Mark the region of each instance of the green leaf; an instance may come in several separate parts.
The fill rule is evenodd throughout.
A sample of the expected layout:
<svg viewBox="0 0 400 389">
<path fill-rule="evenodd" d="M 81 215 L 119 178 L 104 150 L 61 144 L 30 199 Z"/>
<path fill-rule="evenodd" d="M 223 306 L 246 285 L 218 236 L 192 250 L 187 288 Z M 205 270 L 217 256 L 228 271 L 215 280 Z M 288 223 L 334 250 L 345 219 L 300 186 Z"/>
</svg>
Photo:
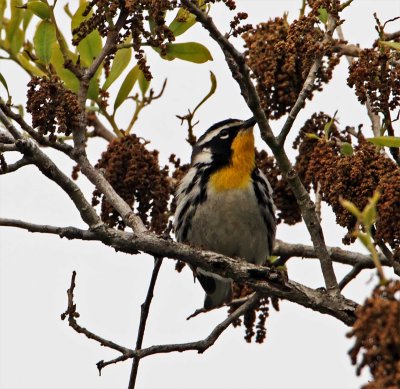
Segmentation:
<svg viewBox="0 0 400 389">
<path fill-rule="evenodd" d="M 368 234 L 364 233 L 360 231 L 358 231 L 357 234 L 357 236 L 359 239 L 368 250 L 370 250 L 371 244 L 371 236 Z"/>
<path fill-rule="evenodd" d="M 150 29 L 150 31 L 153 35 L 155 32 L 155 30 L 157 26 L 153 17 L 149 16 L 148 20 Z"/>
<path fill-rule="evenodd" d="M 177 13 L 177 14 L 174 19 L 169 26 L 169 28 L 174 35 L 176 37 L 182 34 L 196 23 L 196 17 L 188 11 L 186 9 L 180 8 Z"/>
<path fill-rule="evenodd" d="M 136 65 L 127 75 L 124 80 L 121 86 L 115 101 L 114 106 L 114 113 L 118 108 L 126 99 L 129 95 L 134 85 L 138 79 L 139 74 L 140 70 L 138 65 Z"/>
<path fill-rule="evenodd" d="M 51 64 L 52 64 L 56 71 L 58 76 L 60 77 L 65 84 L 66 87 L 76 93 L 78 92 L 79 86 L 79 81 L 75 75 L 69 70 L 64 67 L 64 59 L 62 55 L 61 51 L 57 42 L 54 42 L 52 48 Z M 75 62 L 77 58 L 76 54 L 70 52 L 69 55 L 71 59 Z"/>
<path fill-rule="evenodd" d="M 78 27 L 82 22 L 91 16 L 92 12 L 91 12 L 85 17 L 82 15 L 85 10 L 87 6 L 87 2 L 86 1 L 82 3 L 81 3 L 77 10 L 73 15 L 71 19 L 71 31 Z"/>
<path fill-rule="evenodd" d="M 22 4 L 22 0 L 11 0 L 10 9 L 11 7 L 11 16 L 10 21 L 7 27 L 6 36 L 8 41 L 12 43 L 12 41 L 16 31 L 18 28 L 22 20 L 23 14 L 23 12 L 21 8 Z"/>
<path fill-rule="evenodd" d="M 305 134 L 307 138 L 319 140 L 321 140 L 321 138 L 314 133 L 307 133 Z"/>
<path fill-rule="evenodd" d="M 328 12 L 324 7 L 323 9 L 322 7 L 318 9 L 319 15 L 319 20 L 324 24 L 326 24 L 328 20 L 328 16 L 329 16 Z"/>
<path fill-rule="evenodd" d="M 82 63 L 87 67 L 89 67 L 95 58 L 98 56 L 102 49 L 102 41 L 99 33 L 96 29 L 95 31 L 93 31 L 86 37 L 81 41 L 77 47 L 77 49 L 81 57 Z"/>
<path fill-rule="evenodd" d="M 99 88 L 98 77 L 94 76 L 90 81 L 88 90 L 87 97 L 92 100 L 97 100 L 99 96 Z M 95 74 L 100 74 L 100 72 L 99 72 Z"/>
<path fill-rule="evenodd" d="M 385 46 L 387 46 L 397 51 L 400 51 L 400 42 L 383 41 L 379 41 L 379 43 Z"/>
<path fill-rule="evenodd" d="M 23 31 L 26 32 L 26 30 L 28 27 L 31 21 L 34 14 L 33 13 L 33 12 L 27 9 L 26 9 L 24 13 L 23 20 Z"/>
<path fill-rule="evenodd" d="M 6 6 L 6 0 L 0 0 L 0 30 L 1 30 L 3 26 L 4 14 Z"/>
<path fill-rule="evenodd" d="M 56 33 L 54 24 L 47 20 L 42 20 L 39 24 L 36 30 L 33 40 L 36 56 L 45 64 L 49 64 L 52 54 L 52 50 L 53 44 L 56 40 Z"/>
<path fill-rule="evenodd" d="M 49 5 L 41 1 L 31 1 L 24 5 L 24 9 L 25 8 L 31 11 L 37 16 L 42 19 L 49 19 L 50 17 L 50 9 Z"/>
<path fill-rule="evenodd" d="M 132 48 L 122 49 L 118 50 L 113 61 L 111 69 L 109 74 L 102 87 L 102 89 L 107 90 L 113 83 L 121 74 L 123 72 L 130 62 L 132 54 Z"/>
<path fill-rule="evenodd" d="M 167 47 L 167 54 L 161 58 L 171 61 L 176 58 L 187 61 L 195 63 L 203 63 L 213 59 L 208 49 L 203 45 L 199 43 L 195 42 L 188 42 L 184 43 L 168 44 Z M 155 50 L 160 53 L 160 50 L 156 48 Z"/>
<path fill-rule="evenodd" d="M 380 197 L 380 195 L 379 191 L 375 191 L 373 197 L 369 198 L 369 202 L 368 203 L 365 207 L 362 213 L 362 219 L 363 223 L 366 228 L 367 231 L 369 231 L 372 225 L 375 223 L 376 219 L 377 212 L 376 211 L 376 206 Z"/>
<path fill-rule="evenodd" d="M 212 71 L 210 71 L 210 75 L 211 87 L 209 92 L 208 93 L 195 108 L 193 111 L 192 115 L 193 117 L 195 113 L 200 107 L 200 106 L 204 103 L 214 94 L 217 87 L 217 81 L 215 75 Z"/>
<path fill-rule="evenodd" d="M 329 139 L 330 130 L 335 120 L 336 115 L 338 111 L 335 111 L 334 115 L 333 116 L 329 122 L 325 124 L 324 129 L 324 131 L 325 139 Z"/>
<path fill-rule="evenodd" d="M 0 72 L 0 81 L 2 85 L 3 85 L 7 92 L 8 98 L 10 98 L 10 96 L 8 86 L 6 81 L 3 75 Z"/>
<path fill-rule="evenodd" d="M 342 155 L 348 156 L 352 156 L 353 154 L 353 148 L 351 144 L 347 142 L 343 142 L 342 147 L 341 145 L 341 150 L 340 150 Z"/>
<path fill-rule="evenodd" d="M 343 207 L 357 218 L 357 220 L 360 220 L 362 215 L 360 210 L 357 208 L 355 204 L 350 201 L 343 199 L 339 199 L 340 202 Z"/>
<path fill-rule="evenodd" d="M 139 72 L 138 81 L 140 89 L 143 95 L 146 93 L 150 85 L 150 81 L 148 81 L 144 75 L 144 73 L 139 68 Z"/>
<path fill-rule="evenodd" d="M 16 54 L 18 53 L 22 46 L 24 41 L 24 32 L 19 28 L 17 28 L 14 33 L 13 37 L 11 41 L 11 45 L 10 47 L 11 53 Z"/>
<path fill-rule="evenodd" d="M 368 137 L 368 141 L 374 144 L 379 146 L 394 147 L 400 147 L 400 137 L 390 136 L 377 136 L 379 137 L 369 138 Z"/>
<path fill-rule="evenodd" d="M 30 62 L 30 60 L 26 53 L 18 53 L 17 55 L 17 59 L 21 67 L 23 68 L 31 74 L 37 76 L 41 77 L 45 75 L 45 73 L 36 66 Z"/>
<path fill-rule="evenodd" d="M 89 67 L 93 61 L 98 55 L 102 49 L 102 42 L 101 37 L 98 31 L 94 30 L 79 43 L 77 50 L 80 55 L 82 62 L 84 66 Z M 82 22 L 90 18 L 92 14 L 92 12 L 85 16 L 83 16 L 83 12 L 86 10 L 88 2 L 86 1 L 81 1 L 80 5 L 75 13 L 71 19 L 71 30 L 73 30 L 78 27 L 79 27 Z"/>
</svg>

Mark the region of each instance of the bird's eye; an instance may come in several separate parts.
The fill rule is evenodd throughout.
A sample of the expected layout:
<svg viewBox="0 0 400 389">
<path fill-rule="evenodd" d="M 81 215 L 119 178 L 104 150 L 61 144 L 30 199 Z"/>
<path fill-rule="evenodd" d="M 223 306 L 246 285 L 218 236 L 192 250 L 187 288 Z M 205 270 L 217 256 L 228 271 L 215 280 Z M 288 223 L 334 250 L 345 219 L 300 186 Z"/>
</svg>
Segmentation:
<svg viewBox="0 0 400 389">
<path fill-rule="evenodd" d="M 228 130 L 225 129 L 221 131 L 219 135 L 219 138 L 222 139 L 227 139 L 229 137 L 229 133 Z"/>
</svg>

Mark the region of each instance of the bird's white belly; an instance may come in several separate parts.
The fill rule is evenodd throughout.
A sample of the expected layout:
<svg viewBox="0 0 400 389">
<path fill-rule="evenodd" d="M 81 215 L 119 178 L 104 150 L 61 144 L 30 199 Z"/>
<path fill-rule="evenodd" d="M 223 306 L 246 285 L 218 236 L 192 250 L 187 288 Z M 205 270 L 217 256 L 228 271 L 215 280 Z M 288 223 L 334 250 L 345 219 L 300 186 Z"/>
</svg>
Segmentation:
<svg viewBox="0 0 400 389">
<path fill-rule="evenodd" d="M 191 244 L 223 254 L 223 255 L 240 257 L 249 262 L 260 264 L 264 263 L 269 254 L 268 249 L 267 229 L 261 214 L 260 210 L 252 185 L 245 189 L 236 189 L 218 192 L 209 191 L 206 201 L 198 206 L 192 220 L 192 226 L 188 233 L 188 240 Z"/>
</svg>

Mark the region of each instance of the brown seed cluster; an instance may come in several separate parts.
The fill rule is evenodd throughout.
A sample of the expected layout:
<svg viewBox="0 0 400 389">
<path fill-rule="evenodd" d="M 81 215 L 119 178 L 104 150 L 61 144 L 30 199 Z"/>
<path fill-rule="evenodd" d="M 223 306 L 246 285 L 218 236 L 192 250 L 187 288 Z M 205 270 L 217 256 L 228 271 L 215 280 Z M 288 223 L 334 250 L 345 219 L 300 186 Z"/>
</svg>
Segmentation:
<svg viewBox="0 0 400 389">
<path fill-rule="evenodd" d="M 245 41 L 247 62 L 252 71 L 257 83 L 257 91 L 261 99 L 262 106 L 269 118 L 276 119 L 289 112 L 295 103 L 313 63 L 317 56 L 324 55 L 321 65 L 317 73 L 314 85 L 307 98 L 311 99 L 314 91 L 321 90 L 323 84 L 328 82 L 332 76 L 332 71 L 339 61 L 338 56 L 322 44 L 324 33 L 317 25 L 319 21 L 317 10 L 313 8 L 312 12 L 289 24 L 286 17 L 273 19 L 259 25 L 242 35 Z"/>
<path fill-rule="evenodd" d="M 277 218 L 277 222 L 279 223 L 283 222 L 289 225 L 296 224 L 302 220 L 300 210 L 295 197 L 286 180 L 282 176 L 273 156 L 269 156 L 266 151 L 262 150 L 261 152 L 256 152 L 256 164 L 268 178 L 269 181 L 273 190 L 273 200 L 278 211 Z"/>
<path fill-rule="evenodd" d="M 243 25 L 241 23 L 248 18 L 248 14 L 246 13 L 240 12 L 235 15 L 233 19 L 230 23 L 231 30 L 230 35 L 237 37 L 254 28 L 251 24 L 247 24 Z"/>
<path fill-rule="evenodd" d="M 38 130 L 40 136 L 48 135 L 50 141 L 55 142 L 57 138 L 56 132 L 67 136 L 72 134 L 75 130 L 79 130 L 79 116 L 81 111 L 79 105 L 77 95 L 71 91 L 65 88 L 61 80 L 55 75 L 50 78 L 44 77 L 33 77 L 28 84 L 27 103 L 27 112 L 31 113 L 32 117 L 32 126 Z"/>
<path fill-rule="evenodd" d="M 368 142 L 359 134 L 358 145 L 354 147 L 354 153 L 350 156 L 341 155 L 339 145 L 345 141 L 350 142 L 351 138 L 347 134 L 339 132 L 334 124 L 332 124 L 328 141 L 324 136 L 324 123 L 329 122 L 330 118 L 322 113 L 307 121 L 294 144 L 299 148 L 299 155 L 296 162 L 296 168 L 308 190 L 320 184 L 320 192 L 323 200 L 331 206 L 336 216 L 337 224 L 347 228 L 349 233 L 343 242 L 348 243 L 353 239 L 349 234 L 353 231 L 356 221 L 355 217 L 342 207 L 340 197 L 351 201 L 360 209 L 364 208 L 376 190 L 380 190 L 381 196 L 377 205 L 378 219 L 376 225 L 376 238 L 381 239 L 395 249 L 400 246 L 400 231 L 398 217 L 400 213 L 400 169 L 393 161 L 384 154 L 380 153 L 377 147 Z M 311 133 L 321 136 L 320 140 L 309 138 L 306 133 Z"/>
<path fill-rule="evenodd" d="M 158 151 L 148 151 L 139 138 L 133 134 L 113 140 L 109 145 L 107 149 L 102 155 L 96 166 L 116 191 L 133 209 L 137 208 L 137 212 L 145 225 L 153 231 L 159 234 L 166 229 L 168 218 L 168 203 L 171 193 L 168 178 L 168 167 L 160 168 L 158 161 Z M 116 226 L 120 229 L 124 229 L 126 225 L 118 213 L 97 189 L 93 193 L 92 204 L 96 205 L 101 202 L 101 219 L 111 227 Z"/>
<path fill-rule="evenodd" d="M 239 318 L 232 325 L 236 327 L 243 325 L 245 329 L 245 334 L 244 338 L 246 342 L 251 343 L 254 337 L 256 342 L 261 344 L 265 341 L 267 332 L 266 325 L 266 321 L 269 315 L 269 308 L 271 303 L 276 311 L 279 311 L 279 304 L 278 299 L 273 297 L 272 298 L 262 297 L 257 303 L 257 304 L 250 309 L 244 314 L 243 319 Z M 233 298 L 236 299 L 243 298 L 253 293 L 253 290 L 245 285 L 234 283 L 233 286 Z M 237 306 L 231 306 L 228 311 L 228 315 L 232 313 L 237 309 Z"/>
<path fill-rule="evenodd" d="M 106 37 L 110 29 L 109 21 L 114 19 L 120 9 L 125 9 L 129 15 L 119 36 L 117 43 L 121 43 L 125 37 L 131 34 L 132 38 L 133 47 L 138 64 L 148 80 L 152 77 L 147 65 L 142 45 L 149 45 L 160 49 L 161 53 L 166 54 L 167 44 L 175 40 L 175 37 L 166 24 L 165 17 L 166 12 L 174 9 L 178 7 L 177 1 L 173 0 L 93 0 L 89 2 L 84 14 L 87 15 L 92 11 L 92 15 L 73 31 L 74 36 L 73 43 L 76 45 L 91 32 L 97 29 L 102 36 Z"/>
<path fill-rule="evenodd" d="M 310 119 L 306 120 L 293 144 L 293 148 L 298 150 L 298 155 L 296 158 L 295 168 L 307 190 L 310 191 L 311 185 L 311 180 L 312 176 L 308 173 L 310 163 L 313 157 L 312 154 L 317 143 L 317 140 L 310 137 L 310 134 L 316 135 L 317 137 L 321 138 L 325 137 L 325 127 L 328 123 L 332 123 L 329 128 L 329 138 L 340 142 L 332 142 L 331 145 L 335 154 L 340 154 L 340 148 L 337 143 L 344 142 L 351 143 L 351 136 L 345 131 L 339 131 L 335 122 L 332 117 L 322 112 L 312 114 Z"/>
<path fill-rule="evenodd" d="M 381 112 L 385 115 L 390 111 L 398 109 L 400 102 L 400 52 L 380 46 L 372 49 L 366 49 L 361 52 L 359 58 L 351 64 L 349 69 L 348 86 L 354 87 L 359 100 L 364 105 L 369 97 L 372 108 L 375 113 Z"/>
<path fill-rule="evenodd" d="M 356 311 L 357 319 L 352 330 L 347 336 L 355 338 L 355 344 L 349 352 L 353 365 L 357 365 L 357 375 L 359 375 L 364 367 L 368 366 L 373 380 L 361 388 L 366 389 L 396 389 L 400 387 L 400 281 L 391 281 L 388 285 L 375 288 L 371 297 L 367 299 L 363 305 Z M 358 362 L 358 357 L 362 358 Z"/>
</svg>

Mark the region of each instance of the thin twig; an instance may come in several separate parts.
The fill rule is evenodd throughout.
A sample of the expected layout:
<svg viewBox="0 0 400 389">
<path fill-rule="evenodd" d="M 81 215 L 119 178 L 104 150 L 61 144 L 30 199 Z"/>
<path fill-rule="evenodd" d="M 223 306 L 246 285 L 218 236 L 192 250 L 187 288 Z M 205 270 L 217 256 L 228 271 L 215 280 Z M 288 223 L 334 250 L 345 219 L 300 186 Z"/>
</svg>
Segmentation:
<svg viewBox="0 0 400 389">
<path fill-rule="evenodd" d="M 361 264 L 356 264 L 343 278 L 339 283 L 339 289 L 342 291 L 351 281 L 357 277 L 360 272 L 364 269 Z"/>
<path fill-rule="evenodd" d="M 0 107 L 0 120 L 6 128 L 15 139 L 15 143 L 19 150 L 29 162 L 37 166 L 42 174 L 60 186 L 69 196 L 74 203 L 81 216 L 83 221 L 88 224 L 91 228 L 98 228 L 103 225 L 103 224 L 93 208 L 87 200 L 78 186 L 56 166 L 54 162 L 45 154 L 41 150 L 31 139 L 23 139 L 22 135 L 14 125 L 9 120 Z"/>
<path fill-rule="evenodd" d="M 140 350 L 142 346 L 146 325 L 153 296 L 155 286 L 163 258 L 157 257 L 155 259 L 154 266 L 151 277 L 146 297 L 144 302 L 141 306 L 141 313 L 139 326 L 135 350 Z M 141 359 L 134 355 L 133 359 L 129 382 L 128 389 L 134 389 L 135 387 L 139 364 Z"/>
<path fill-rule="evenodd" d="M 42 146 L 50 147 L 58 150 L 63 152 L 69 156 L 73 148 L 69 145 L 64 143 L 56 142 L 51 142 L 46 138 L 40 135 L 24 120 L 22 116 L 12 111 L 10 107 L 2 100 L 0 98 L 0 108 L 5 114 L 7 116 L 13 120 L 18 123 L 22 130 L 29 134 L 32 138 Z"/>
<path fill-rule="evenodd" d="M 0 152 L 7 152 L 14 151 L 18 151 L 18 149 L 16 145 L 14 144 L 8 144 L 0 143 Z"/>
<path fill-rule="evenodd" d="M 71 279 L 70 287 L 67 291 L 68 299 L 68 304 L 67 308 L 65 312 L 60 315 L 62 320 L 68 319 L 68 323 L 76 332 L 84 334 L 87 338 L 92 339 L 104 346 L 112 349 L 118 351 L 124 355 L 130 354 L 133 350 L 124 347 L 119 345 L 112 341 L 107 340 L 97 335 L 83 327 L 78 324 L 76 320 L 80 315 L 76 309 L 76 305 L 74 301 L 74 292 L 76 285 L 75 278 L 76 280 L 76 271 L 73 271 Z"/>
<path fill-rule="evenodd" d="M 215 343 L 219 337 L 231 324 L 233 322 L 249 310 L 260 298 L 257 293 L 253 293 L 250 298 L 223 321 L 216 326 L 213 330 L 205 339 L 198 341 L 179 344 L 172 344 L 152 346 L 135 352 L 137 356 L 141 358 L 156 354 L 175 352 L 181 352 L 193 350 L 199 353 L 203 353 Z"/>
<path fill-rule="evenodd" d="M 79 151 L 66 144 L 58 144 L 55 142 L 55 148 L 65 152 L 71 158 L 78 163 L 82 172 L 96 188 L 100 190 L 119 213 L 127 225 L 137 232 L 147 232 L 142 220 L 135 214 L 129 206 L 117 193 L 114 189 L 104 177 L 104 176 L 97 171 L 89 161 L 84 150 Z M 20 144 L 22 148 L 30 149 L 31 157 L 41 162 L 40 166 L 33 162 L 37 167 L 47 167 L 41 170 L 47 177 L 59 184 L 59 183 L 45 173 L 46 169 L 50 167 L 54 167 L 54 169 L 49 169 L 50 173 L 54 170 L 61 173 L 64 183 L 69 180 L 73 184 L 74 188 L 71 194 L 75 192 L 77 196 L 83 196 L 78 186 L 59 170 L 53 162 L 33 143 L 28 139 L 21 140 Z M 20 139 L 22 136 L 9 120 L 3 111 L 3 107 L 0 100 L 0 120 L 15 139 Z M 21 116 L 14 114 L 10 112 L 21 127 L 30 133 L 34 133 L 32 127 L 27 124 Z M 77 207 L 80 212 L 95 215 L 95 211 L 88 202 L 85 206 Z M 96 214 L 98 222 L 92 225 L 101 225 L 100 220 Z"/>
<path fill-rule="evenodd" d="M 97 116 L 98 115 L 94 115 L 93 123 L 94 131 L 93 130 L 94 135 L 102 138 L 109 142 L 113 141 L 116 137 L 113 133 L 106 128 Z"/>
<path fill-rule="evenodd" d="M 68 299 L 68 305 L 66 311 L 61 316 L 62 320 L 68 319 L 68 324 L 77 332 L 83 334 L 89 339 L 96 341 L 101 345 L 120 352 L 123 355 L 106 362 L 100 360 L 97 364 L 100 375 L 103 368 L 109 365 L 124 361 L 129 358 L 133 358 L 139 360 L 145 357 L 155 354 L 196 350 L 200 353 L 202 353 L 212 346 L 223 332 L 229 327 L 229 325 L 240 317 L 258 301 L 259 297 L 257 293 L 253 293 L 250 298 L 213 329 L 211 333 L 203 340 L 179 344 L 154 345 L 144 349 L 139 348 L 132 350 L 117 344 L 104 338 L 81 326 L 76 322 L 80 315 L 76 309 L 76 305 L 74 301 L 74 290 L 76 286 L 76 274 L 75 270 L 72 274 L 70 287 L 67 291 Z"/>
<path fill-rule="evenodd" d="M 25 166 L 29 165 L 32 163 L 26 158 L 24 157 L 22 158 L 16 162 L 11 164 L 7 164 L 7 165 L 6 169 L 1 169 L 0 167 L 0 174 L 6 174 L 14 172 Z"/>
<path fill-rule="evenodd" d="M 107 35 L 106 41 L 100 53 L 94 60 L 88 69 L 84 70 L 82 76 L 78 78 L 80 81 L 78 93 L 78 102 L 81 113 L 78 115 L 79 125 L 77 130 L 73 131 L 74 148 L 76 154 L 81 154 L 84 158 L 86 155 L 85 151 L 86 143 L 87 122 L 85 105 L 86 103 L 90 80 L 91 80 L 106 57 L 115 50 L 116 44 L 120 31 L 123 27 L 129 14 L 127 10 L 124 6 L 121 6 L 119 17 L 114 27 L 110 29 Z"/>
</svg>

